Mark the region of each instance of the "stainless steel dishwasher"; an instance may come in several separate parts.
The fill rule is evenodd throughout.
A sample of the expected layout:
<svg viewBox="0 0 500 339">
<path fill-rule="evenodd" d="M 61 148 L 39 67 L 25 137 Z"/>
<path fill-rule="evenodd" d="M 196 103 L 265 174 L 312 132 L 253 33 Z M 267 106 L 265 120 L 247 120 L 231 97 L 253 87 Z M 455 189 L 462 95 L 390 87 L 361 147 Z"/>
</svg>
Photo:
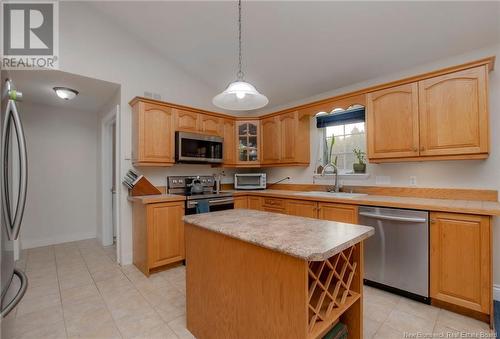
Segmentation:
<svg viewBox="0 0 500 339">
<path fill-rule="evenodd" d="M 358 224 L 375 227 L 375 234 L 366 240 L 364 252 L 365 264 L 365 284 L 380 288 L 418 300 L 429 303 L 429 213 L 426 211 L 360 206 Z"/>
</svg>

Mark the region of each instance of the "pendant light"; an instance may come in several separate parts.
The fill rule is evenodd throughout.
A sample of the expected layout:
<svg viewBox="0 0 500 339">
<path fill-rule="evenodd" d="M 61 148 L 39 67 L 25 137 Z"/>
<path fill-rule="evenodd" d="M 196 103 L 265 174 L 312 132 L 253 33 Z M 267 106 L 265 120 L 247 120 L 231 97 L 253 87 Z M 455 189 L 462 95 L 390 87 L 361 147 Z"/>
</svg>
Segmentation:
<svg viewBox="0 0 500 339">
<path fill-rule="evenodd" d="M 238 36 L 239 62 L 238 67 L 237 80 L 229 84 L 227 88 L 221 93 L 214 97 L 212 101 L 214 105 L 227 110 L 251 110 L 261 108 L 268 104 L 268 98 L 264 95 L 258 92 L 254 86 L 244 80 L 244 74 L 242 70 L 242 53 L 241 12 L 241 0 L 238 0 Z"/>
</svg>

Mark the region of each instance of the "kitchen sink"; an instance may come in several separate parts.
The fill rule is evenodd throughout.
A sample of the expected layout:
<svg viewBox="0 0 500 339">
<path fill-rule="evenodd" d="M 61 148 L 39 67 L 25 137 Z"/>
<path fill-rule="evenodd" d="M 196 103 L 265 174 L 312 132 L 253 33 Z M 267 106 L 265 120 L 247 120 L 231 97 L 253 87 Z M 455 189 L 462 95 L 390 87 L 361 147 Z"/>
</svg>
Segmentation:
<svg viewBox="0 0 500 339">
<path fill-rule="evenodd" d="M 351 199 L 360 197 L 365 196 L 368 194 L 358 193 L 336 192 L 314 191 L 309 191 L 307 192 L 303 192 L 295 193 L 295 195 L 300 196 L 311 196 L 337 198 Z"/>
</svg>

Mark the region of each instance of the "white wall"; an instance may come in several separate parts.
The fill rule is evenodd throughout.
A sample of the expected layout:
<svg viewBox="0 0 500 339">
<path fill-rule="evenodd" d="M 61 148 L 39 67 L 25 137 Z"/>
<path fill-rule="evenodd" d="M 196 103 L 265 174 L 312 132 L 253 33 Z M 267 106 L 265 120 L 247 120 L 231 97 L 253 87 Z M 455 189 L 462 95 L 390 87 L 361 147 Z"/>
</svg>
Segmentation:
<svg viewBox="0 0 500 339">
<path fill-rule="evenodd" d="M 367 171 L 371 176 L 365 180 L 343 180 L 343 184 L 362 185 L 374 185 L 376 176 L 389 176 L 391 180 L 391 186 L 409 186 L 410 176 L 417 176 L 417 187 L 464 188 L 471 188 L 500 190 L 500 177 L 499 173 L 500 161 L 500 72 L 498 68 L 489 74 L 490 125 L 491 133 L 491 149 L 488 160 L 460 161 L 417 162 L 386 164 L 368 164 Z M 492 55 L 500 56 L 500 45 L 489 48 L 414 68 L 414 69 L 361 83 L 318 96 L 313 99 L 324 98 L 381 83 L 437 69 L 442 67 L 454 65 Z M 311 165 L 306 168 L 278 168 L 266 170 L 270 182 L 286 176 L 291 176 L 291 183 L 312 183 L 314 167 L 318 153 L 317 149 L 320 138 L 316 128 L 314 119 L 311 119 Z M 500 286 L 500 218 L 494 218 L 494 283 Z M 303 100 L 294 104 L 312 101 L 312 98 Z M 317 181 L 318 184 L 325 181 Z"/>
<path fill-rule="evenodd" d="M 25 131 L 28 153 L 28 172 L 29 178 L 26 208 L 21 233 L 21 246 L 27 248 L 96 237 L 96 209 L 97 151 L 97 114 L 23 102 L 20 111 Z"/>
<path fill-rule="evenodd" d="M 120 113 L 118 119 L 117 130 L 119 135 L 120 155 L 119 169 L 121 178 L 131 166 L 131 110 L 128 103 L 134 96 L 143 95 L 146 90 L 161 94 L 163 100 L 190 106 L 216 110 L 211 101 L 213 90 L 189 74 L 183 71 L 152 49 L 111 22 L 84 2 L 60 1 L 60 70 L 121 84 Z M 121 239 L 119 260 L 124 264 L 132 263 L 132 223 L 131 206 L 127 199 L 127 191 L 119 184 L 119 200 Z M 177 166 L 169 170 L 140 170 L 157 185 L 165 185 L 165 176 L 171 173 L 182 174 L 195 167 Z M 196 174 L 211 174 L 215 171 L 208 166 L 196 167 Z"/>
</svg>

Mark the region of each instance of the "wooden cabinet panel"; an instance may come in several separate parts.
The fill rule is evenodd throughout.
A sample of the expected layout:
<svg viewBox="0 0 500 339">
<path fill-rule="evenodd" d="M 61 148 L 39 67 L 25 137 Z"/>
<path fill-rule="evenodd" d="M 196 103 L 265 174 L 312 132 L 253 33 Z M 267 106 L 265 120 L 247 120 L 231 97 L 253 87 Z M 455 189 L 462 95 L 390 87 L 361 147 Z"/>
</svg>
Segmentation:
<svg viewBox="0 0 500 339">
<path fill-rule="evenodd" d="M 287 200 L 286 205 L 286 210 L 288 215 L 301 216 L 303 217 L 316 218 L 318 217 L 318 204 L 317 202 L 301 200 Z"/>
<path fill-rule="evenodd" d="M 200 116 L 200 125 L 201 123 L 200 131 L 205 134 L 209 134 L 221 136 L 223 132 L 222 128 L 223 120 L 221 118 L 213 116 L 202 114 Z"/>
<path fill-rule="evenodd" d="M 277 209 L 285 209 L 285 201 L 284 199 L 268 197 L 263 197 L 261 198 L 262 202 L 262 206 L 265 207 Z"/>
<path fill-rule="evenodd" d="M 491 305 L 491 249 L 490 238 L 491 234 L 490 218 L 486 216 L 467 215 L 448 213 L 431 213 L 430 240 L 431 245 L 430 262 L 430 290 L 431 298 L 484 313 L 489 313 Z"/>
<path fill-rule="evenodd" d="M 236 132 L 235 121 L 228 119 L 224 119 L 222 128 L 223 130 L 223 134 L 224 142 L 223 146 L 224 160 L 224 165 L 234 165 L 236 162 L 236 140 L 235 136 Z"/>
<path fill-rule="evenodd" d="M 261 127 L 262 152 L 261 163 L 266 164 L 280 163 L 281 142 L 281 138 L 280 125 L 279 117 L 272 117 L 261 120 Z"/>
<path fill-rule="evenodd" d="M 173 203 L 161 203 L 157 204 L 152 204 L 147 207 L 148 219 L 149 267 L 156 267 L 179 261 L 184 259 L 184 224 L 182 220 L 184 213 L 184 208 L 183 204 Z"/>
<path fill-rule="evenodd" d="M 296 158 L 296 140 L 298 129 L 298 112 L 291 112 L 293 113 L 284 114 L 279 116 L 280 126 L 280 134 L 281 138 L 280 141 L 281 147 L 279 147 L 280 151 L 280 161 L 286 163 L 294 162 Z"/>
<path fill-rule="evenodd" d="M 243 196 L 245 197 L 234 197 L 234 207 L 235 209 L 239 208 L 244 209 L 248 208 L 248 200 L 247 196 Z"/>
<path fill-rule="evenodd" d="M 198 113 L 176 109 L 176 130 L 181 131 L 193 132 L 196 133 L 200 131 L 200 114 Z"/>
<path fill-rule="evenodd" d="M 417 83 L 411 83 L 370 93 L 367 94 L 366 118 L 368 150 L 368 159 L 387 158 L 412 157 L 419 155 L 419 123 L 418 100 L 418 87 Z"/>
<path fill-rule="evenodd" d="M 147 165 L 158 166 L 169 166 L 174 163 L 173 150 L 174 139 L 173 132 L 173 113 L 170 108 L 149 103 L 137 102 L 133 108 L 133 125 L 132 137 L 133 141 L 132 152 L 132 161 L 135 166 Z"/>
<path fill-rule="evenodd" d="M 261 197 L 255 196 L 248 196 L 248 208 L 251 209 L 257 210 L 261 210 L 262 206 Z"/>
<path fill-rule="evenodd" d="M 352 205 L 332 203 L 328 203 L 318 202 L 318 215 L 319 219 L 326 220 L 356 224 L 358 217 L 358 206 Z"/>
<path fill-rule="evenodd" d="M 420 156 L 428 156 L 487 153 L 489 143 L 487 97 L 487 70 L 486 66 L 474 68 L 424 80 L 419 82 L 420 137 Z"/>
</svg>

